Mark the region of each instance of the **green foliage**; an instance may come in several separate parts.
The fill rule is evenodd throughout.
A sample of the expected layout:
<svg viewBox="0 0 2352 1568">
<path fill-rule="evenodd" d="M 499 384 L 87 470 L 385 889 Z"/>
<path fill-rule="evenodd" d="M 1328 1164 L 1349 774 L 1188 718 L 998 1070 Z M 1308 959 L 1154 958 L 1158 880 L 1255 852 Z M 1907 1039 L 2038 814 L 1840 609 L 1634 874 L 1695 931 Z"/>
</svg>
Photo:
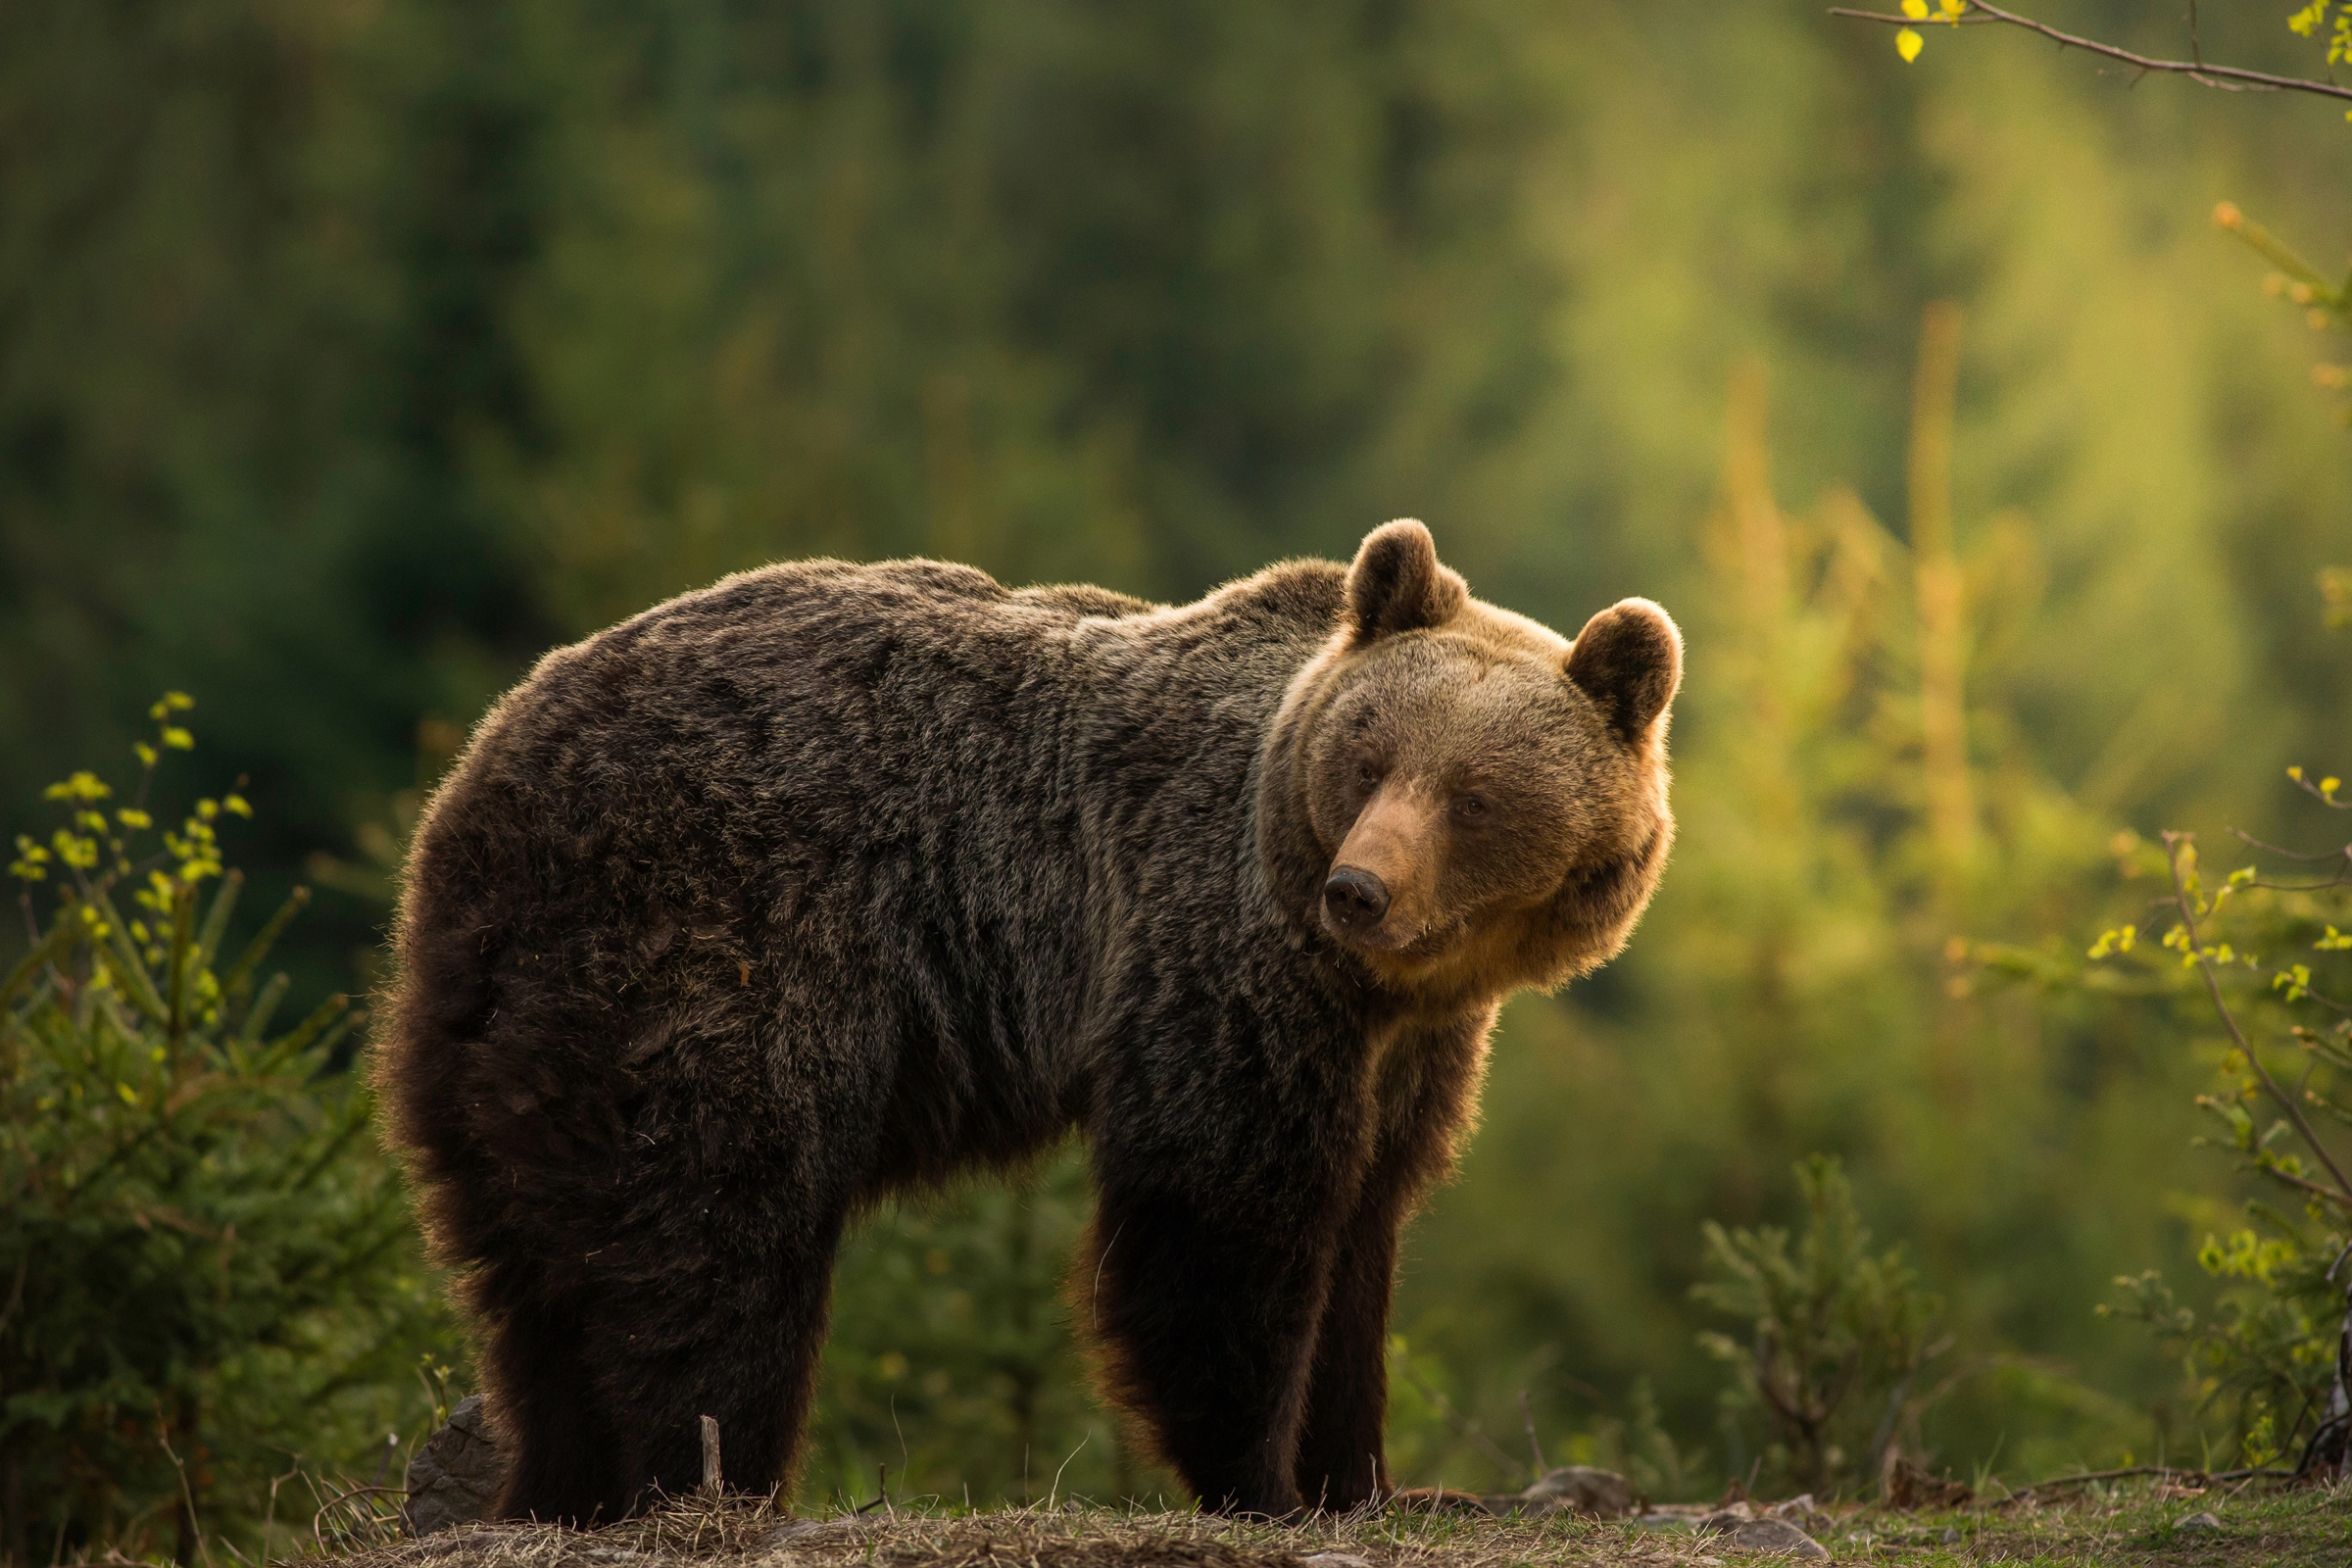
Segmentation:
<svg viewBox="0 0 2352 1568">
<path fill-rule="evenodd" d="M 339 995 L 289 1020 L 287 976 L 261 974 L 271 944 L 306 901 L 299 891 L 232 956 L 225 946 L 243 878 L 222 866 L 218 825 L 252 810 L 237 792 L 197 800 L 174 829 L 149 802 L 161 752 L 190 749 L 183 695 L 157 703 L 155 743 L 139 742 L 140 783 L 125 803 L 97 775 L 78 771 L 47 792 L 66 817 L 46 843 L 20 836 L 13 872 L 24 885 L 30 948 L 0 993 L 0 1548 L 20 1564 L 63 1550 L 151 1552 L 167 1539 L 187 1561 L 202 1531 L 253 1536 L 283 1471 L 379 1463 L 387 1430 L 417 1418 L 416 1356 L 441 1322 L 431 1304 L 400 1183 L 371 1141 L 369 1097 L 338 1057 L 362 1016 Z"/>
<path fill-rule="evenodd" d="M 1715 1331 L 1701 1335 L 1701 1347 L 1736 1373 L 1724 1398 L 1727 1430 L 1760 1422 L 1764 1438 L 1760 1456 L 1771 1483 L 1825 1494 L 1875 1478 L 1878 1458 L 1889 1443 L 1916 1436 L 1925 1400 L 1915 1396 L 1914 1383 L 1927 1363 L 1951 1346 L 1937 1335 L 1943 1303 L 1923 1288 L 1898 1248 L 1875 1254 L 1839 1162 L 1820 1154 L 1794 1167 L 1807 1217 L 1792 1253 L 1788 1232 L 1778 1227 L 1727 1230 L 1711 1221 L 1703 1229 L 1716 1280 L 1693 1288 L 1698 1300 L 1753 1324 L 1744 1341 Z"/>
<path fill-rule="evenodd" d="M 2342 1465 L 2347 1445 L 2337 1356 L 2352 1310 L 2352 1282 L 2342 1272 L 2352 1236 L 2352 1185 L 2345 1180 L 2341 1126 L 2352 1122 L 2352 965 L 2338 956 L 2352 947 L 2335 922 L 2352 925 L 2352 851 L 2304 856 L 2253 843 L 2251 850 L 2286 870 L 2266 876 L 2258 863 L 2241 866 L 2208 887 L 2192 835 L 2173 833 L 2142 851 L 2144 868 L 2166 879 L 2149 912 L 2165 934 L 2151 947 L 2136 920 L 2104 931 L 2088 951 L 2094 983 L 2151 993 L 2178 1014 L 2220 1026 L 2222 1037 L 2198 1042 L 2216 1079 L 2199 1101 L 2217 1134 L 2198 1142 L 2225 1151 L 2262 1192 L 2245 1200 L 2246 1226 L 2203 1238 L 2197 1263 L 2222 1288 L 2219 1304 L 2204 1314 L 2180 1303 L 2156 1270 L 2119 1279 L 2123 1315 L 2146 1324 L 2182 1362 L 2199 1404 L 2223 1409 L 2237 1457 L 2255 1467 L 2287 1457 L 2304 1467 Z M 2334 776 L 2310 781 L 2298 765 L 2288 775 L 2311 802 L 2351 810 Z"/>
<path fill-rule="evenodd" d="M 2288 27 L 2305 37 L 2320 36 L 2327 40 L 2327 64 L 2333 66 L 2352 58 L 2352 7 L 2341 0 L 2313 0 L 2288 17 Z"/>
<path fill-rule="evenodd" d="M 2216 225 L 2236 235 L 2278 268 L 2265 278 L 2265 289 L 2273 298 L 2282 298 L 2303 311 L 2307 323 L 2313 331 L 2352 328 L 2352 272 L 2331 281 L 2294 248 L 2242 213 L 2235 203 L 2224 201 L 2216 206 L 2213 216 Z M 2323 361 L 2312 368 L 2312 381 L 2319 387 L 2340 391 L 2352 387 L 2352 368 Z M 2340 576 L 2330 567 L 2323 570 L 2320 581 L 2333 608 L 2341 598 Z M 2339 417 L 2352 424 L 2352 404 L 2339 409 Z M 2331 613 L 2330 625 L 2342 623 Z"/>
</svg>

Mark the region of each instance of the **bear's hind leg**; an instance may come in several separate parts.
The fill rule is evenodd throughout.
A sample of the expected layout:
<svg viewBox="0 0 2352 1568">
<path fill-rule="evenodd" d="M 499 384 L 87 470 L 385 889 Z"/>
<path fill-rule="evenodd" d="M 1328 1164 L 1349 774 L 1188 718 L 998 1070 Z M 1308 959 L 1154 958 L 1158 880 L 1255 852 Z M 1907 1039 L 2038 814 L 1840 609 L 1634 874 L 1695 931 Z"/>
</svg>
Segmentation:
<svg viewBox="0 0 2352 1568">
<path fill-rule="evenodd" d="M 729 1279 L 702 1291 L 683 1285 L 672 1291 L 659 1315 L 647 1304 L 615 1303 L 591 1333 L 606 1401 L 630 1413 L 627 1438 L 617 1458 L 620 1486 L 632 1510 L 695 1491 L 703 1482 L 701 1419 L 710 1415 L 718 1425 L 722 1478 L 729 1492 L 761 1494 L 790 1486 L 813 1388 L 816 1363 L 826 1330 L 833 1248 L 780 1259 L 755 1276 Z"/>
<path fill-rule="evenodd" d="M 483 1363 L 490 1411 L 508 1459 L 508 1473 L 495 1517 L 579 1525 L 608 1522 L 622 1516 L 626 1502 L 616 1465 L 619 1446 L 582 1353 L 582 1317 L 564 1306 L 532 1302 L 507 1305 L 496 1316 Z"/>
</svg>

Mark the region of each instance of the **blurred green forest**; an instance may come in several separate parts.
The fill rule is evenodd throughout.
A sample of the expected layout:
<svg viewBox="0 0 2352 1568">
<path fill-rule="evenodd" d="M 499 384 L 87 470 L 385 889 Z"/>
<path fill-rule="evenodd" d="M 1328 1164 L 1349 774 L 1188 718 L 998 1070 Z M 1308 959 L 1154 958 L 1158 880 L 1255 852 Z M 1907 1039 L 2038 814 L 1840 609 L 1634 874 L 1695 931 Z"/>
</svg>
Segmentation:
<svg viewBox="0 0 2352 1568">
<path fill-rule="evenodd" d="M 2183 1262 L 2242 1191 L 2186 1153 L 2199 1062 L 2129 1004 L 1991 988 L 1968 958 L 1986 940 L 2081 950 L 2128 869 L 2114 835 L 2174 825 L 2293 836 L 2281 767 L 2344 767 L 2352 656 L 2324 629 L 2314 575 L 2352 554 L 2352 454 L 2300 315 L 2262 295 L 2262 264 L 2207 221 L 2224 197 L 2324 257 L 2352 244 L 2351 131 L 2331 108 L 2115 77 L 2014 36 L 1936 36 L 1918 65 L 1812 4 L 1367 0 L 1302 5 L 856 0 L 554 5 L 465 0 L 111 0 L 0 8 L 0 799 L 30 828 L 41 785 L 123 751 L 155 691 L 196 694 L 204 788 L 245 773 L 263 825 L 231 846 L 266 910 L 302 878 L 322 891 L 286 947 L 306 993 L 372 984 L 404 825 L 474 716 L 545 650 L 734 568 L 806 554 L 951 556 L 1016 582 L 1080 578 L 1173 601 L 1290 554 L 1345 555 L 1379 520 L 1419 514 L 1479 594 L 1566 629 L 1625 593 L 1659 598 L 1690 640 L 1675 740 L 1682 836 L 1661 895 L 1627 955 L 1590 982 L 1507 1010 L 1476 1146 L 1406 1246 L 1394 1449 L 1409 1479 L 1487 1487 L 1514 1479 L 1468 1426 L 1519 1452 L 1521 1391 L 1551 1452 L 1642 1462 L 1652 1486 L 1704 1491 L 1755 1457 L 1719 1418 L 1700 1226 L 1789 1219 L 1799 1156 L 1840 1155 L 1870 1223 L 1945 1299 L 1955 1383 L 1922 1430 L 1941 1461 L 2020 1473 L 2197 1448 L 2200 1417 L 2148 1341 L 2091 1313 L 2115 1276 Z M 809 1491 L 911 1490 L 1111 1494 L 1156 1485 L 1085 1397 L 1054 1290 L 1085 1191 L 1066 1161 L 1027 1191 L 879 1218 L 845 1265 Z M 2280 4 L 2204 8 L 2208 56 L 2312 71 Z M 2172 53 L 2182 40 L 2174 7 L 2049 0 L 2051 21 Z M 1949 466 L 1913 481 L 1920 409 Z"/>
</svg>

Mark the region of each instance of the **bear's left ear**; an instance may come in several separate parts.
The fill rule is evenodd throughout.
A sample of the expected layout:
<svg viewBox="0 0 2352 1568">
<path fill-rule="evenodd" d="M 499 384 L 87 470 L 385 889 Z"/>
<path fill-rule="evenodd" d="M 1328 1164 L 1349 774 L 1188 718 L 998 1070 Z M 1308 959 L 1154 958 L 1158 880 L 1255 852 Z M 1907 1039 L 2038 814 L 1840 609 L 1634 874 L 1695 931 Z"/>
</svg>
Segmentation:
<svg viewBox="0 0 2352 1568">
<path fill-rule="evenodd" d="M 1567 678 L 1601 707 L 1621 738 L 1630 743 L 1647 731 L 1669 706 L 1680 685 L 1683 642 L 1676 624 L 1661 607 L 1646 599 L 1629 598 L 1593 615 L 1580 632 L 1565 662 Z"/>
<path fill-rule="evenodd" d="M 1367 644 L 1383 636 L 1443 624 L 1459 612 L 1468 595 L 1461 577 L 1439 563 L 1433 537 L 1420 521 L 1404 517 L 1385 524 L 1366 536 L 1347 576 L 1347 601 L 1357 644 Z"/>
</svg>

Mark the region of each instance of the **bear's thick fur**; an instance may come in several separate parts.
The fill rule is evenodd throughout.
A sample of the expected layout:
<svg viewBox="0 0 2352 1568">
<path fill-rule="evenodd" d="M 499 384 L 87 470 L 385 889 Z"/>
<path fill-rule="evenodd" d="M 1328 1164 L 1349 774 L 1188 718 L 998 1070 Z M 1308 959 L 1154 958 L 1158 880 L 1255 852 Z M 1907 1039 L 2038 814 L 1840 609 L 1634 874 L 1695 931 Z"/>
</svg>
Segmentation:
<svg viewBox="0 0 2352 1568">
<path fill-rule="evenodd" d="M 850 1217 L 893 1193 L 1028 1160 L 1076 1129 L 1089 1144 L 1100 1207 L 1073 1278 L 1073 1315 L 1100 1347 L 1111 1390 L 1208 1506 L 1264 1513 L 1352 1505 L 1384 1491 L 1385 1330 L 1399 1226 L 1449 1161 L 1472 1110 L 1499 1000 L 1588 970 L 1621 947 L 1668 854 L 1665 714 L 1680 678 L 1680 638 L 1663 611 L 1633 599 L 1593 616 L 1575 642 L 1469 597 L 1417 521 L 1375 530 L 1351 566 L 1291 562 L 1174 609 L 1083 587 L 1008 591 L 978 571 L 930 562 L 788 564 L 740 574 L 551 655 L 484 719 L 421 823 L 407 871 L 379 1079 L 393 1136 L 411 1159 L 429 1235 L 478 1319 L 480 1369 L 511 1467 L 504 1515 L 608 1519 L 699 1481 L 698 1416 L 718 1419 L 730 1481 L 763 1488 L 791 1472 L 825 1325 L 832 1259 Z"/>
</svg>

